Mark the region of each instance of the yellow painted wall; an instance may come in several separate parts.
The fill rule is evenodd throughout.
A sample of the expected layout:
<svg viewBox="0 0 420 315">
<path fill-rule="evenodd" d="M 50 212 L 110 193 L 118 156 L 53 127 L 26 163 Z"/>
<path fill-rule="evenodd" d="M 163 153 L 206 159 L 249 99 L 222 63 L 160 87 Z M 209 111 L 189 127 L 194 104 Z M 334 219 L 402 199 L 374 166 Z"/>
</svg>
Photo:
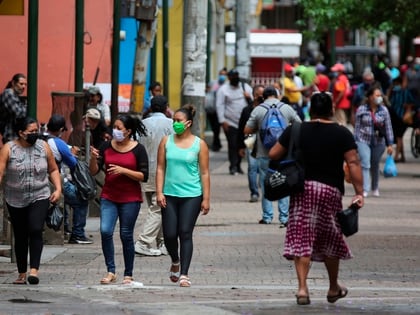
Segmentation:
<svg viewBox="0 0 420 315">
<path fill-rule="evenodd" d="M 0 0 L 0 15 L 23 15 L 24 13 L 24 1 L 22 0 Z"/>
<path fill-rule="evenodd" d="M 168 34 L 169 39 L 168 46 L 168 50 L 169 58 L 168 56 L 169 86 L 169 95 L 167 95 L 170 107 L 173 110 L 180 108 L 182 79 L 182 57 L 183 43 L 182 39 L 183 33 L 183 12 L 184 8 L 182 0 L 173 0 L 172 5 L 169 9 Z M 162 22 L 163 18 L 162 13 L 160 10 L 158 25 L 156 42 L 157 46 L 156 61 L 156 80 L 160 82 L 163 86 L 163 49 L 162 51 L 163 44 L 162 39 L 163 35 L 162 30 Z"/>
</svg>

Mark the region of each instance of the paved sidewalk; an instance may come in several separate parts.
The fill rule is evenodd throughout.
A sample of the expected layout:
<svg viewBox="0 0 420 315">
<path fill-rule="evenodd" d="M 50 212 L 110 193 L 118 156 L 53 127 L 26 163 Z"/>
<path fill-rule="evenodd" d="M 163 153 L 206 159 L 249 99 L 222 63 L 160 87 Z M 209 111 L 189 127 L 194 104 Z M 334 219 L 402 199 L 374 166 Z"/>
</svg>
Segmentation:
<svg viewBox="0 0 420 315">
<path fill-rule="evenodd" d="M 166 315 L 179 314 L 233 314 L 254 315 L 297 314 L 420 314 L 420 309 L 420 160 L 414 159 L 407 149 L 408 162 L 398 165 L 399 173 L 397 178 L 380 179 L 381 198 L 369 197 L 360 213 L 360 232 L 348 239 L 355 258 L 341 263 L 340 279 L 349 289 L 348 297 L 333 304 L 328 304 L 325 298 L 328 286 L 328 277 L 322 264 L 313 263 L 309 276 L 309 283 L 312 305 L 297 307 L 294 295 L 297 283 L 293 264 L 281 257 L 285 229 L 279 229 L 278 221 L 270 225 L 261 225 L 257 223 L 261 216 L 260 203 L 250 203 L 246 175 L 232 176 L 228 174 L 226 142 L 221 152 L 211 154 L 212 203 L 209 215 L 200 217 L 194 233 L 194 253 L 190 271 L 192 288 L 181 288 L 169 281 L 168 276 L 170 261 L 169 256 L 149 257 L 136 256 L 134 277 L 137 282 L 134 286 L 123 286 L 121 276 L 116 285 L 103 286 L 98 283 L 106 271 L 101 249 L 98 218 L 89 218 L 87 230 L 96 243 L 88 245 L 45 246 L 40 272 L 40 284 L 36 286 L 18 286 L 10 284 L 16 277 L 16 267 L 6 258 L 0 256 L 0 314 L 156 314 Z M 123 262 L 117 226 L 115 235 L 117 274 L 122 275 Z M 136 232 L 144 219 L 144 208 L 137 222 Z M 352 192 L 351 186 L 347 186 L 348 195 Z M 351 197 L 345 196 L 345 203 Z"/>
</svg>

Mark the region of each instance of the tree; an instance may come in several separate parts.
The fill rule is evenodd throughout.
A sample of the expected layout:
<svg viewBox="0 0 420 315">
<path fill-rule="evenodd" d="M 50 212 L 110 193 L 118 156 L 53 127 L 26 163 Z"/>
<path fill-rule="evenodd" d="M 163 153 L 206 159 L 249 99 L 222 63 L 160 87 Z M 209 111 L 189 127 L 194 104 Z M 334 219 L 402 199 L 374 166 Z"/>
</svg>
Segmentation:
<svg viewBox="0 0 420 315">
<path fill-rule="evenodd" d="M 304 33 L 313 37 L 318 37 L 326 31 L 339 28 L 356 29 L 364 29 L 371 32 L 383 31 L 404 38 L 417 36 L 420 28 L 420 20 L 417 13 L 420 12 L 420 2 L 415 1 L 399 0 L 386 1 L 380 0 L 299 0 L 298 2 L 303 12 L 304 20 L 301 20 L 297 23 L 303 27 L 311 25 L 311 30 Z"/>
</svg>

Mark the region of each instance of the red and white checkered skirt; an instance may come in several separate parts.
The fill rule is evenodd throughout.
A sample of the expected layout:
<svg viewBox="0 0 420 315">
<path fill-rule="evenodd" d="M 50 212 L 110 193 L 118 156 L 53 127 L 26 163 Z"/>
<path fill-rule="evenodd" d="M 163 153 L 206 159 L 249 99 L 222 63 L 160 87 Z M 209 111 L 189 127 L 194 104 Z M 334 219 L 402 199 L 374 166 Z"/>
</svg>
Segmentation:
<svg viewBox="0 0 420 315">
<path fill-rule="evenodd" d="M 348 259 L 352 258 L 351 252 L 345 241 L 336 217 L 336 212 L 342 210 L 342 194 L 338 189 L 316 181 L 305 181 L 305 187 L 304 192 L 293 195 L 290 199 L 290 204 L 289 217 L 285 240 L 284 251 L 283 256 L 288 259 L 293 259 L 293 257 L 306 257 L 310 256 L 313 261 L 323 262 L 326 257 L 336 257 L 340 259 Z"/>
</svg>

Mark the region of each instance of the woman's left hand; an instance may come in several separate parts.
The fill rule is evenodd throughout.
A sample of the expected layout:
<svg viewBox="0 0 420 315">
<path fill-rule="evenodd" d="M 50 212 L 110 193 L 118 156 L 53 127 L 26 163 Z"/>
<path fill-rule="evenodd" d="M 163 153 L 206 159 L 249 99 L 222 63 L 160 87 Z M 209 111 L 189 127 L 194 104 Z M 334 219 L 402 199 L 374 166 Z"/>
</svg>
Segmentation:
<svg viewBox="0 0 420 315">
<path fill-rule="evenodd" d="M 393 149 L 392 145 L 389 145 L 387 148 L 387 153 L 388 155 L 392 155 L 393 151 Z"/>
<path fill-rule="evenodd" d="M 114 164 L 110 164 L 108 169 L 107 170 L 108 173 L 111 174 L 117 175 L 118 174 L 123 174 L 123 172 L 124 168 L 120 166 Z"/>
<path fill-rule="evenodd" d="M 208 201 L 204 201 L 204 199 L 201 204 L 201 211 L 203 215 L 204 215 L 208 214 L 210 206 Z"/>
<path fill-rule="evenodd" d="M 61 197 L 61 192 L 57 190 L 56 190 L 51 194 L 49 199 L 51 203 L 58 203 Z"/>
</svg>

